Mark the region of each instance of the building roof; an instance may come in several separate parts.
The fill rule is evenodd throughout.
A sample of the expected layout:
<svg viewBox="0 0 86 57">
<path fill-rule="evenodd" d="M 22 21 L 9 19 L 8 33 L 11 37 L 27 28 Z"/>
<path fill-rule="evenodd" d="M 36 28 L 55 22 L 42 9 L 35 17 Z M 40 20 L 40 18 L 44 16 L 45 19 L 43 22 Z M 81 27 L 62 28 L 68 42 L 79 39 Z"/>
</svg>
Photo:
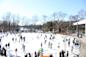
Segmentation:
<svg viewBox="0 0 86 57">
<path fill-rule="evenodd" d="M 86 24 L 86 19 L 82 20 L 81 20 L 77 22 L 73 23 L 73 25 L 79 25 Z"/>
</svg>

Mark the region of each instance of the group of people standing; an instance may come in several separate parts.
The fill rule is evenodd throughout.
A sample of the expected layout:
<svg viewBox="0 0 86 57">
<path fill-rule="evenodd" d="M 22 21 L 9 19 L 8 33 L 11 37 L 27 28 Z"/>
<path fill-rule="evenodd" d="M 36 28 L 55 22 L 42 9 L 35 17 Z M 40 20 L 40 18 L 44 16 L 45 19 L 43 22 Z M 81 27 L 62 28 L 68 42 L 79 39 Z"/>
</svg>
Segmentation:
<svg viewBox="0 0 86 57">
<path fill-rule="evenodd" d="M 0 55 L 3 56 L 7 57 L 8 53 L 7 55 L 8 50 L 6 50 L 10 47 L 10 43 L 7 44 L 6 43 L 4 47 L 3 48 L 0 44 Z"/>
<path fill-rule="evenodd" d="M 60 50 L 59 57 L 69 57 L 69 51 L 66 52 L 66 56 L 65 53 L 65 51 L 63 49 L 61 52 Z"/>
</svg>

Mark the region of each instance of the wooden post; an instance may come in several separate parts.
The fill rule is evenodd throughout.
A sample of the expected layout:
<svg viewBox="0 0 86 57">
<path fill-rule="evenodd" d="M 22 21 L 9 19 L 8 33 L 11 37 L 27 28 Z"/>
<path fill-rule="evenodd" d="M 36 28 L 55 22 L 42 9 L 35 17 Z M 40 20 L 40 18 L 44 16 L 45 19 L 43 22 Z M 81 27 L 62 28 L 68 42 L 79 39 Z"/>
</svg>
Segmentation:
<svg viewBox="0 0 86 57">
<path fill-rule="evenodd" d="M 86 23 L 85 25 L 85 37 L 86 35 Z"/>
</svg>

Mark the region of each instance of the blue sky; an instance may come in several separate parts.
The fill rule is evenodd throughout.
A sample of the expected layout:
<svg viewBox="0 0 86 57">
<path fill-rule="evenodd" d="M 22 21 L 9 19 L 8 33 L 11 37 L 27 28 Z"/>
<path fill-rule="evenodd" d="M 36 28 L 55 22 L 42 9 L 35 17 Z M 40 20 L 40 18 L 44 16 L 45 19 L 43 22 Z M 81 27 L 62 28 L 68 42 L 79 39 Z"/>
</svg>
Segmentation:
<svg viewBox="0 0 86 57">
<path fill-rule="evenodd" d="M 26 22 L 27 21 L 31 20 L 31 17 L 36 15 L 39 16 L 46 15 L 50 16 L 52 13 L 61 11 L 62 12 L 66 13 L 68 15 L 73 15 L 77 14 L 78 11 L 84 9 L 82 10 L 86 10 L 86 0 L 0 0 L 0 16 L 4 16 L 2 15 L 5 14 L 7 12 L 11 12 L 15 14 L 19 14 L 20 16 L 24 16 L 29 17 L 25 20 L 26 24 L 27 23 L 29 22 Z M 40 19 L 42 20 L 38 19 L 38 21 L 36 22 L 41 23 L 41 21 L 44 22 L 44 20 Z"/>
</svg>

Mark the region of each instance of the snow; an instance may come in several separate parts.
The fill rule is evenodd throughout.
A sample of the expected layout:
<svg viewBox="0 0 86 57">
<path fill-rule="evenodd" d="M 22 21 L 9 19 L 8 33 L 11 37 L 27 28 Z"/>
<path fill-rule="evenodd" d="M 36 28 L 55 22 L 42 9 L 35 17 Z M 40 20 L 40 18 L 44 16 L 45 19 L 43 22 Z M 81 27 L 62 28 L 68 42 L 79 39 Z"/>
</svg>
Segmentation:
<svg viewBox="0 0 86 57">
<path fill-rule="evenodd" d="M 31 53 L 32 57 L 34 57 L 34 53 L 35 51 L 38 52 L 42 47 L 43 49 L 43 55 L 48 55 L 53 54 L 54 57 L 58 57 L 59 56 L 59 52 L 63 50 L 65 51 L 65 55 L 66 55 L 66 51 L 69 51 L 69 57 L 74 57 L 72 56 L 76 54 L 79 55 L 80 51 L 79 53 L 79 48 L 76 47 L 78 46 L 76 46 L 72 43 L 74 38 L 75 37 L 65 35 L 57 34 L 53 34 L 49 33 L 51 34 L 47 33 L 33 33 L 27 32 L 29 33 L 24 32 L 22 33 L 15 33 L 17 34 L 11 33 L 2 33 L 1 32 L 0 37 L 2 37 L 1 46 L 6 48 L 7 52 L 7 57 L 12 56 L 10 55 L 24 57 L 25 54 L 30 53 Z M 25 41 L 20 39 L 20 35 L 21 36 L 24 38 L 25 36 Z M 7 44 L 10 43 L 10 47 L 5 47 L 6 43 Z M 68 41 L 70 38 L 70 45 L 68 45 Z M 23 48 L 23 44 L 25 47 L 26 48 Z M 14 41 L 11 39 L 14 38 Z M 71 51 L 72 49 L 73 46 L 73 51 Z M 14 50 L 17 49 L 17 51 Z"/>
</svg>

